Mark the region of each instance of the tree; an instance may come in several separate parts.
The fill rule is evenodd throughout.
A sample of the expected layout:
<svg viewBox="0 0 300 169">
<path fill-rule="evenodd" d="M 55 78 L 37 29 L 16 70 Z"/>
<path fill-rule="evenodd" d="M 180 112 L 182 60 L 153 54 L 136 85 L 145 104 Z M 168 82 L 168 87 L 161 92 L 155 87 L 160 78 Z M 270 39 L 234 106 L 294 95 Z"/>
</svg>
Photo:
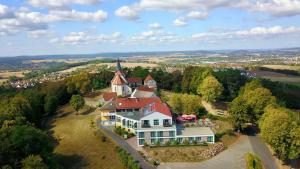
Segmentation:
<svg viewBox="0 0 300 169">
<path fill-rule="evenodd" d="M 58 99 L 56 96 L 48 95 L 45 98 L 45 100 L 44 109 L 47 114 L 51 114 L 55 112 L 59 104 Z"/>
<path fill-rule="evenodd" d="M 44 163 L 42 158 L 38 155 L 31 155 L 22 160 L 22 169 L 48 169 L 47 165 Z"/>
<path fill-rule="evenodd" d="M 221 96 L 220 99 L 227 101 L 231 101 L 238 96 L 240 88 L 245 85 L 245 84 L 247 81 L 247 77 L 243 75 L 241 75 L 241 71 L 240 70 L 230 69 L 222 69 L 213 73 L 214 75 L 222 85 L 223 87 L 223 91 Z"/>
<path fill-rule="evenodd" d="M 268 106 L 265 113 L 261 119 L 260 123 L 261 135 L 264 140 L 269 144 L 270 144 L 273 149 L 280 159 L 284 160 L 291 159 L 295 159 L 299 157 L 300 153 L 299 148 L 300 150 L 300 138 L 299 134 L 300 128 L 299 121 L 295 120 L 290 114 L 296 112 L 291 112 L 284 108 L 276 107 L 272 106 Z"/>
<path fill-rule="evenodd" d="M 201 98 L 199 96 L 195 95 L 184 94 L 180 97 L 182 97 L 182 101 L 183 105 L 182 109 L 183 113 L 190 114 L 197 114 L 200 108 L 202 107 L 201 102 Z"/>
<path fill-rule="evenodd" d="M 85 104 L 84 98 L 80 95 L 73 95 L 70 101 L 71 106 L 76 110 L 77 113 L 82 107 L 83 109 L 83 107 Z"/>
<path fill-rule="evenodd" d="M 182 94 L 173 94 L 173 96 L 172 96 L 170 101 L 170 105 L 177 114 L 178 114 L 182 113 L 183 109 L 182 96 Z"/>
<path fill-rule="evenodd" d="M 233 100 L 230 104 L 230 106 L 228 112 L 230 114 L 230 118 L 232 122 L 235 129 L 238 130 L 242 130 L 246 127 L 245 124 L 245 123 L 249 123 L 252 121 L 252 117 L 251 110 L 250 106 L 246 104 L 242 97 L 237 97 L 237 98 Z"/>
<path fill-rule="evenodd" d="M 244 93 L 243 97 L 246 102 L 252 109 L 255 115 L 255 120 L 258 120 L 260 117 L 264 112 L 264 108 L 271 104 L 275 104 L 276 103 L 276 99 L 268 89 L 261 87 L 260 87 L 253 90 L 248 90 Z"/>
<path fill-rule="evenodd" d="M 214 102 L 222 93 L 223 88 L 222 86 L 215 77 L 211 76 L 209 76 L 205 78 L 202 83 L 198 86 L 197 93 L 201 95 L 203 99 L 209 102 Z"/>
</svg>

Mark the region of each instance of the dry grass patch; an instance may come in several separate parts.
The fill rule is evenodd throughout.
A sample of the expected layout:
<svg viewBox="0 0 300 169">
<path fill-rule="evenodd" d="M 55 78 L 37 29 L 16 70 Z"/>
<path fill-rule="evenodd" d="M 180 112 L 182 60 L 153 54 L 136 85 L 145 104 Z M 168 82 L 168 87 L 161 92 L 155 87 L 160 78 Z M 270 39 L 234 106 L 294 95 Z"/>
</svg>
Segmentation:
<svg viewBox="0 0 300 169">
<path fill-rule="evenodd" d="M 168 147 L 155 147 L 149 148 L 146 150 L 152 158 L 161 162 L 195 162 L 203 160 L 204 159 L 200 156 L 203 151 L 207 149 L 210 145 L 206 146 L 188 146 Z"/>
<path fill-rule="evenodd" d="M 115 150 L 116 145 L 113 141 L 108 138 L 98 129 L 92 128 L 91 122 L 94 117 L 93 113 L 86 115 L 82 115 L 86 110 L 79 112 L 80 115 L 75 115 L 73 110 L 70 106 L 66 106 L 59 110 L 59 116 L 51 123 L 51 127 L 50 131 L 52 131 L 54 137 L 58 140 L 58 144 L 54 151 L 58 156 L 65 168 L 72 169 L 84 168 L 89 169 L 120 169 L 124 168 L 120 161 L 120 159 Z"/>
</svg>

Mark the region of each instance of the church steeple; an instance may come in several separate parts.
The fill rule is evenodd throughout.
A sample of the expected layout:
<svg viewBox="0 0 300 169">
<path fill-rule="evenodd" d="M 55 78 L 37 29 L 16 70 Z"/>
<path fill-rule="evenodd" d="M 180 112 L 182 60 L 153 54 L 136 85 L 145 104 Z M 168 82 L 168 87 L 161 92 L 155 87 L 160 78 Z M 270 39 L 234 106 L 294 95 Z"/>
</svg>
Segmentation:
<svg viewBox="0 0 300 169">
<path fill-rule="evenodd" d="M 122 72 L 122 70 L 119 58 L 117 60 L 116 71 L 118 71 Z"/>
</svg>

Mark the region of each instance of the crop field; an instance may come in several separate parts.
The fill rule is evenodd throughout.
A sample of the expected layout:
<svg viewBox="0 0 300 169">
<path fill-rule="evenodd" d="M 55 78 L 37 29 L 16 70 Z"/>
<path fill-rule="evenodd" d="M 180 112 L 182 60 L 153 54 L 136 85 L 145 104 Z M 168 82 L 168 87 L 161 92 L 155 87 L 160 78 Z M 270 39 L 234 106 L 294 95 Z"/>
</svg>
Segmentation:
<svg viewBox="0 0 300 169">
<path fill-rule="evenodd" d="M 300 76 L 287 75 L 285 74 L 273 72 L 267 71 L 256 70 L 258 71 L 252 71 L 252 73 L 255 73 L 257 77 L 265 78 L 266 79 L 270 79 L 272 81 L 277 81 L 289 83 L 300 83 Z"/>
<path fill-rule="evenodd" d="M 0 71 L 0 78 L 7 79 L 11 76 L 22 77 L 24 77 L 24 74 L 23 73 L 29 72 L 25 70 L 26 71 Z"/>
<path fill-rule="evenodd" d="M 298 66 L 284 65 L 264 65 L 261 67 L 264 67 L 272 69 L 278 69 L 293 70 L 300 70 L 300 65 Z"/>
</svg>

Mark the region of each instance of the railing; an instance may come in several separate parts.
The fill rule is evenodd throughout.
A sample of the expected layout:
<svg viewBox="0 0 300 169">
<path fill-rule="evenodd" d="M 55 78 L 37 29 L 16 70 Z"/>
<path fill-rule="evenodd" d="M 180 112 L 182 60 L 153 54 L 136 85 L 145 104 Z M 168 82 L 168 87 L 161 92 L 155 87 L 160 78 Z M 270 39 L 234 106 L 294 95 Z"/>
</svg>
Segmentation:
<svg viewBox="0 0 300 169">
<path fill-rule="evenodd" d="M 150 124 L 142 124 L 141 127 L 144 128 L 151 128 Z"/>
<path fill-rule="evenodd" d="M 163 126 L 166 127 L 172 127 L 172 124 L 168 123 L 163 123 Z"/>
</svg>

